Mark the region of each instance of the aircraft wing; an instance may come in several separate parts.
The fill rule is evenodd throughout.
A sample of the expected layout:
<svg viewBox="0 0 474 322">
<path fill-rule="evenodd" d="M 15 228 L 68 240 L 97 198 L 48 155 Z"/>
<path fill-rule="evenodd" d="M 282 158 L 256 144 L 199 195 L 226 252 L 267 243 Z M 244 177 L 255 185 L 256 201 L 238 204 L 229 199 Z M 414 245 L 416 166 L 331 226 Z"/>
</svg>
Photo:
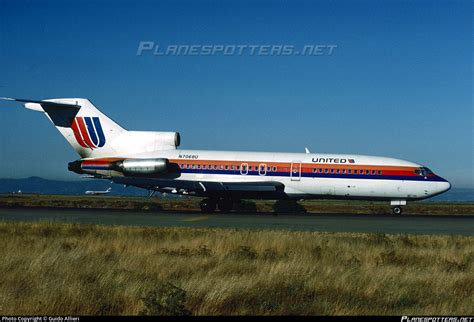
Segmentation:
<svg viewBox="0 0 474 322">
<path fill-rule="evenodd" d="M 284 188 L 284 184 L 276 181 L 258 182 L 220 182 L 198 181 L 179 181 L 167 180 L 156 178 L 138 178 L 116 177 L 108 178 L 116 183 L 164 192 L 169 192 L 174 190 L 179 191 L 181 189 L 189 194 L 202 195 L 216 195 L 237 194 L 260 193 L 279 194 L 283 193 Z"/>
<path fill-rule="evenodd" d="M 207 190 L 216 191 L 231 191 L 235 192 L 240 191 L 252 191 L 256 192 L 273 191 L 283 190 L 284 186 L 282 183 L 278 182 L 201 182 L 206 188 Z"/>
</svg>

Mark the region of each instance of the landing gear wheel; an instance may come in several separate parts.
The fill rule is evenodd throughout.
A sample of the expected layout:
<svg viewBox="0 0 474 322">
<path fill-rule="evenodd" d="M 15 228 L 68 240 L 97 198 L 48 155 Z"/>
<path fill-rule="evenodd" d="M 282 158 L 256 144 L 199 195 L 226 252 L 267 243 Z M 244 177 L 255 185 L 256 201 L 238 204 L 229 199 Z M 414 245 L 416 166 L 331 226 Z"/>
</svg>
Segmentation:
<svg viewBox="0 0 474 322">
<path fill-rule="evenodd" d="M 216 208 L 216 201 L 217 200 L 205 198 L 207 199 L 203 199 L 200 203 L 200 207 L 202 212 L 214 212 Z"/>
<path fill-rule="evenodd" d="M 232 210 L 233 206 L 233 201 L 230 199 L 220 199 L 217 204 L 218 207 L 221 212 L 226 213 L 224 212 L 229 212 Z"/>
<path fill-rule="evenodd" d="M 392 210 L 393 214 L 397 215 L 401 215 L 402 213 L 402 208 L 398 206 L 396 206 L 392 208 Z"/>
</svg>

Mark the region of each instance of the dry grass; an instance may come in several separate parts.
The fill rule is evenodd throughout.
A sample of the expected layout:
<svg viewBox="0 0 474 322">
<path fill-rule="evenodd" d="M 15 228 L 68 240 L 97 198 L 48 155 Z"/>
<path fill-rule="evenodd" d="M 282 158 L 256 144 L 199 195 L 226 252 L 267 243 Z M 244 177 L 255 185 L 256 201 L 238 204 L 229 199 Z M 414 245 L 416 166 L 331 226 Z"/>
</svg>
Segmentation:
<svg viewBox="0 0 474 322">
<path fill-rule="evenodd" d="M 4 223 L 0 224 L 0 314 L 5 315 L 28 314 L 132 314 L 170 312 L 174 314 L 189 312 L 198 315 L 237 314 L 369 314 L 472 315 L 474 299 L 474 238 L 457 236 L 406 236 L 401 235 L 232 230 L 216 229 L 101 227 L 102 226 L 43 223 Z M 168 310 L 163 311 L 149 306 L 160 301 Z"/>
</svg>

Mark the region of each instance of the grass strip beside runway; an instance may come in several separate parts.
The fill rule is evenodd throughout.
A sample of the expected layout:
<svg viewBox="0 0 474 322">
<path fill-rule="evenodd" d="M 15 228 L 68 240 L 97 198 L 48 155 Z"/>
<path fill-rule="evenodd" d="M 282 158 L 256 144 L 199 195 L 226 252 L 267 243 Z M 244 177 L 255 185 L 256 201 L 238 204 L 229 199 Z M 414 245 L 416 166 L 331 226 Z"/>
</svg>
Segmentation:
<svg viewBox="0 0 474 322">
<path fill-rule="evenodd" d="M 110 227 L 89 225 L 49 223 L 21 223 L 1 222 L 0 227 L 0 269 L 2 276 L 0 283 L 0 312 L 5 315 L 110 314 L 347 314 L 472 315 L 474 279 L 474 238 L 458 236 L 429 236 L 273 231 L 257 231 L 224 229 Z"/>
</svg>

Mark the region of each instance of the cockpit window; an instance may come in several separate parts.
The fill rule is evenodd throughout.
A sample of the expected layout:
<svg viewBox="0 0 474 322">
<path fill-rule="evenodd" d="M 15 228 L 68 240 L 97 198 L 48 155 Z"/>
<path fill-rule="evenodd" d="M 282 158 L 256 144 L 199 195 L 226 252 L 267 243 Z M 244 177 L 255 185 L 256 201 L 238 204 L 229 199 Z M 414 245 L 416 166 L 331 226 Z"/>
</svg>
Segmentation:
<svg viewBox="0 0 474 322">
<path fill-rule="evenodd" d="M 431 169 L 424 167 L 420 167 L 422 168 L 417 168 L 414 172 L 419 175 L 422 176 L 426 176 L 434 173 L 430 170 Z"/>
</svg>

